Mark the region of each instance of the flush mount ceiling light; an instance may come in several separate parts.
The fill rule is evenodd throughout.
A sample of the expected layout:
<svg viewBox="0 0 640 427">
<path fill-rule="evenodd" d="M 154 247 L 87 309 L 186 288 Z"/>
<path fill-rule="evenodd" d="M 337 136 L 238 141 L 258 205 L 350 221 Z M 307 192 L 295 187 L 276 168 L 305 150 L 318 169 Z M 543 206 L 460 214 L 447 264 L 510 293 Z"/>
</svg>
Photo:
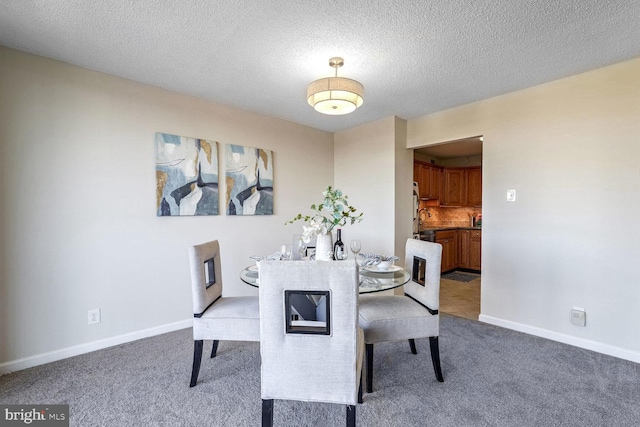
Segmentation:
<svg viewBox="0 0 640 427">
<path fill-rule="evenodd" d="M 363 99 L 364 89 L 362 84 L 354 80 L 337 76 L 338 68 L 344 65 L 344 59 L 339 57 L 334 57 L 329 60 L 329 65 L 335 68 L 335 77 L 322 78 L 311 83 L 307 89 L 307 99 L 309 104 L 317 111 L 324 114 L 335 115 L 341 115 L 350 113 L 354 111 L 363 104 Z"/>
</svg>

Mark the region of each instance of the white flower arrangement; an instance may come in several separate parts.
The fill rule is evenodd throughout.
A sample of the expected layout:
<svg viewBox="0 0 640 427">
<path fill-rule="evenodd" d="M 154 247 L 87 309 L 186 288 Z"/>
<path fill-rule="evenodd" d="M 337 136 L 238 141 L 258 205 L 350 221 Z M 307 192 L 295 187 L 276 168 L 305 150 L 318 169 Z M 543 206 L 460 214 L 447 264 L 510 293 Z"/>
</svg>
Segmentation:
<svg viewBox="0 0 640 427">
<path fill-rule="evenodd" d="M 356 208 L 348 204 L 348 197 L 342 193 L 341 189 L 334 189 L 329 185 L 323 193 L 324 201 L 318 205 L 312 204 L 310 208 L 315 212 L 311 215 L 304 216 L 299 214 L 285 224 L 293 223 L 298 220 L 302 220 L 308 223 L 303 226 L 303 231 L 302 238 L 305 242 L 309 242 L 313 238 L 318 235 L 330 232 L 337 226 L 343 226 L 349 223 L 352 224 L 362 221 L 363 212 L 356 215 Z"/>
</svg>

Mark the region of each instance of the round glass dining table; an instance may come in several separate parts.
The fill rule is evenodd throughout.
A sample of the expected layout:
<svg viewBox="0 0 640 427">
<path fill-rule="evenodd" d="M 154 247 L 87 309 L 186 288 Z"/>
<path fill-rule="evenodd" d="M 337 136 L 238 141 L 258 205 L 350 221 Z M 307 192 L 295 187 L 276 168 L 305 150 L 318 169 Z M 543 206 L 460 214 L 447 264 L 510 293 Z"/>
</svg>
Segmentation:
<svg viewBox="0 0 640 427">
<path fill-rule="evenodd" d="M 385 291 L 399 287 L 407 283 L 410 279 L 410 274 L 405 270 L 398 266 L 393 266 L 388 270 L 379 270 L 375 267 L 367 267 L 359 269 L 359 293 L 361 294 Z M 240 273 L 240 277 L 243 282 L 254 287 L 259 287 L 259 277 L 257 265 L 253 265 L 243 269 Z"/>
</svg>

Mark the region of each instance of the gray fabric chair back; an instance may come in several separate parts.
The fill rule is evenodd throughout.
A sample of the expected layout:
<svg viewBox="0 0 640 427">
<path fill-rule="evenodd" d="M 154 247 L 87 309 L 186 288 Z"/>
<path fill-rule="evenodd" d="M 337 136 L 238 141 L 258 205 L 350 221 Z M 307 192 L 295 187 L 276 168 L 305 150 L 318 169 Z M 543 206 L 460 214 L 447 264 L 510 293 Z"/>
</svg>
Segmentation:
<svg viewBox="0 0 640 427">
<path fill-rule="evenodd" d="M 441 269 L 442 247 L 440 244 L 414 239 L 408 239 L 406 244 L 405 257 L 405 270 L 411 274 L 411 280 L 403 286 L 406 294 L 432 310 L 439 310 L 439 298 Z M 421 263 L 424 262 L 424 276 L 420 275 Z"/>
<path fill-rule="evenodd" d="M 358 326 L 358 267 L 353 261 L 261 261 L 259 265 L 260 333 L 261 365 L 261 389 L 262 399 L 274 399 L 312 401 L 353 405 L 357 404 L 361 364 L 358 360 L 358 345 L 363 346 L 362 332 Z M 329 301 L 328 335 L 287 332 L 287 325 L 291 326 L 291 313 L 287 314 L 286 291 L 308 291 L 329 292 Z M 319 312 L 325 313 L 322 302 L 315 301 Z"/>
<path fill-rule="evenodd" d="M 189 253 L 191 273 L 193 304 L 194 315 L 200 315 L 217 299 L 222 295 L 222 280 L 220 254 L 220 249 L 218 241 L 214 240 L 203 244 L 193 246 L 189 248 Z M 207 282 L 207 276 L 209 279 L 209 285 Z"/>
</svg>

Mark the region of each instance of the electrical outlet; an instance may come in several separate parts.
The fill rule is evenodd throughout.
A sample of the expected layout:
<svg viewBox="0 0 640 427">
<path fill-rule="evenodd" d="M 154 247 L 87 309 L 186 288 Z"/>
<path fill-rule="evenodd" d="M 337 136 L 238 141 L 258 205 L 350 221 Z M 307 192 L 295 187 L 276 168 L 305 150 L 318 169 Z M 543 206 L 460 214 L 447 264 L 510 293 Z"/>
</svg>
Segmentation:
<svg viewBox="0 0 640 427">
<path fill-rule="evenodd" d="M 516 190 L 514 189 L 510 189 L 508 190 L 507 191 L 507 201 L 515 202 L 516 200 Z"/>
<path fill-rule="evenodd" d="M 100 309 L 94 309 L 88 311 L 88 325 L 96 324 L 101 322 Z"/>
<path fill-rule="evenodd" d="M 583 327 L 586 326 L 586 313 L 584 309 L 584 308 L 577 307 L 573 307 L 572 311 L 571 312 L 571 323 L 574 325 Z"/>
</svg>

